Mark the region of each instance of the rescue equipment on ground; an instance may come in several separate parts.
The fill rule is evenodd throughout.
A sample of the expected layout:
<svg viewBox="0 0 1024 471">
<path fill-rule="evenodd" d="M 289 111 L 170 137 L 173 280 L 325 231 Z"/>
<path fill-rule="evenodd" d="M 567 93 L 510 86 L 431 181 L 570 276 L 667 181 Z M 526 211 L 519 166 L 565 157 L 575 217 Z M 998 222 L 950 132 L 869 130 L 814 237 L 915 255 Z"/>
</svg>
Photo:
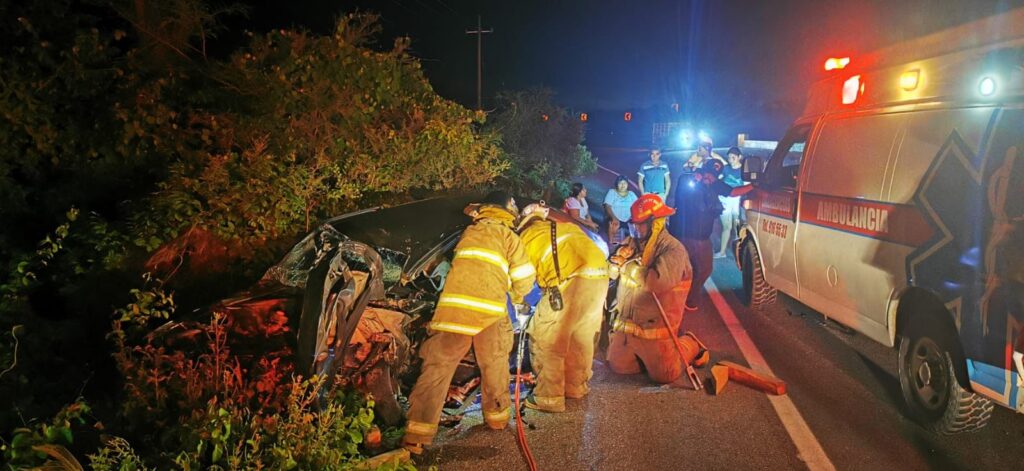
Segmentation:
<svg viewBox="0 0 1024 471">
<path fill-rule="evenodd" d="M 722 361 L 711 368 L 713 387 L 713 393 L 718 396 L 729 380 L 734 381 L 760 391 L 773 395 L 786 395 L 786 383 L 780 379 L 728 361 Z"/>
</svg>

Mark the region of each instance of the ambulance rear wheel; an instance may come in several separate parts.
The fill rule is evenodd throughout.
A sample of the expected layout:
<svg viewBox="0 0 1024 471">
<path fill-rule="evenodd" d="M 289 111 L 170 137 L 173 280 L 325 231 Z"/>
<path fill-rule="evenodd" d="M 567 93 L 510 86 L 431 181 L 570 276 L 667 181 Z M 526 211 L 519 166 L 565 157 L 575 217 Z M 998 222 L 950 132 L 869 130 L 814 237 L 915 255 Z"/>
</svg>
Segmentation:
<svg viewBox="0 0 1024 471">
<path fill-rule="evenodd" d="M 748 241 L 743 245 L 742 254 L 742 274 L 744 302 L 755 311 L 764 312 L 777 301 L 777 290 L 773 288 L 765 281 L 763 269 L 757 247 L 753 242 Z"/>
<path fill-rule="evenodd" d="M 941 335 L 938 329 L 919 327 L 900 338 L 898 374 L 903 395 L 911 416 L 925 428 L 935 433 L 948 434 L 977 431 L 986 425 L 991 416 L 994 407 L 992 402 L 963 388 L 957 380 L 954 369 L 953 356 L 944 345 L 948 336 Z"/>
</svg>

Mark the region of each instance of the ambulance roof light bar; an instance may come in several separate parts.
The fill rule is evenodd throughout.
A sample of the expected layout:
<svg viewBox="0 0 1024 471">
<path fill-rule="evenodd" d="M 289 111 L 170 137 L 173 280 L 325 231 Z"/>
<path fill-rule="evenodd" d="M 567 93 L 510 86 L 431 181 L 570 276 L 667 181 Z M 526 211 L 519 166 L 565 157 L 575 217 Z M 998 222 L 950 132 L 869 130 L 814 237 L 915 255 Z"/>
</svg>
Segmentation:
<svg viewBox="0 0 1024 471">
<path fill-rule="evenodd" d="M 846 80 L 843 84 L 842 91 L 842 103 L 845 105 L 849 105 L 854 103 L 860 95 L 864 94 L 864 83 L 861 82 L 861 75 L 854 75 Z"/>
<path fill-rule="evenodd" d="M 850 62 L 850 57 L 834 58 L 829 58 L 825 61 L 824 68 L 826 71 L 839 70 L 845 68 Z"/>
<path fill-rule="evenodd" d="M 913 69 L 902 73 L 899 80 L 900 88 L 906 91 L 913 91 L 918 87 L 920 76 L 920 69 Z"/>
</svg>

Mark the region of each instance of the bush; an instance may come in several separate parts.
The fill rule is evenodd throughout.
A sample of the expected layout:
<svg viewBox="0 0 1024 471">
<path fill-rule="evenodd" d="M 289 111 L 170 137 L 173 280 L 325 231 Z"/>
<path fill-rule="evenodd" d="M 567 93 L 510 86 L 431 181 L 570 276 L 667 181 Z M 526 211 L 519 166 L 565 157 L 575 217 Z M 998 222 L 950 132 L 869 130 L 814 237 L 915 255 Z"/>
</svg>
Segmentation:
<svg viewBox="0 0 1024 471">
<path fill-rule="evenodd" d="M 545 89 L 533 89 L 528 91 L 504 92 L 498 96 L 498 109 L 489 119 L 487 127 L 502 136 L 502 146 L 509 159 L 510 167 L 500 179 L 501 184 L 522 195 L 535 198 L 560 199 L 569 193 L 570 179 L 597 171 L 596 161 L 582 143 L 583 137 L 583 124 L 565 109 L 554 104 L 552 91 Z"/>
<path fill-rule="evenodd" d="M 347 395 L 330 414 L 298 415 L 289 412 L 315 384 L 291 383 L 291 370 L 278 357 L 248 362 L 229 351 L 219 316 L 193 333 L 206 343 L 187 351 L 160 343 L 153 329 L 180 309 L 168 290 L 174 285 L 186 311 L 228 294 L 250 273 L 261 273 L 272 251 L 323 218 L 366 205 L 404 200 L 411 191 L 471 189 L 491 182 L 509 166 L 496 133 L 482 128 L 485 116 L 437 96 L 402 40 L 387 48 L 372 48 L 377 18 L 365 15 L 342 17 L 330 36 L 285 30 L 250 36 L 243 46 L 222 57 L 207 56 L 207 46 L 223 12 L 202 1 L 44 0 L 2 3 L 0 31 L 0 183 L 0 296 L 0 392 L 11 393 L 18 411 L 45 418 L 70 396 L 54 388 L 75 389 L 100 369 L 90 389 L 108 388 L 94 404 L 106 412 L 119 378 L 125 387 L 117 432 L 136 445 L 137 455 L 125 441 L 110 440 L 93 463 L 124 463 L 129 468 L 163 467 L 178 457 L 189 466 L 225 465 L 232 456 L 252 456 L 256 463 L 270 463 L 275 440 L 284 440 L 299 466 L 331 466 L 358 459 L 351 447 L 364 428 L 366 405 Z M 101 339 L 113 305 L 121 305 L 113 331 L 116 371 L 106 377 L 110 354 Z M 196 267 L 216 264 L 217 283 L 197 283 L 196 294 L 171 283 L 195 280 Z M 153 267 L 166 284 L 151 281 L 131 292 L 121 287 Z M 286 434 L 265 427 L 266 420 L 297 427 Z M 157 450 L 176 450 L 175 457 L 154 457 Z M 258 437 L 263 445 L 256 451 L 248 441 Z M 301 436 L 308 446 L 289 440 Z M 1 418 L 16 414 L 10 407 Z"/>
</svg>

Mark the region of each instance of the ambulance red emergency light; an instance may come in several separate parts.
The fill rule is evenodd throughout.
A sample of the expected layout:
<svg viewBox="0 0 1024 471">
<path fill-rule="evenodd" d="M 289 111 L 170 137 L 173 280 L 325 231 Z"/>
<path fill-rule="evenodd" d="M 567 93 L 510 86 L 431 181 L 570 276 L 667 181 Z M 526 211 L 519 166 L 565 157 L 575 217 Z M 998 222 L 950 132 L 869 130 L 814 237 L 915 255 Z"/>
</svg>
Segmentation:
<svg viewBox="0 0 1024 471">
<path fill-rule="evenodd" d="M 759 309 L 775 301 L 778 290 L 834 320 L 898 351 L 900 384 L 909 410 L 925 427 L 945 434 L 981 428 L 991 416 L 993 402 L 1024 413 L 1024 337 L 1024 77 L 1024 8 L 860 56 L 829 59 L 825 64 L 828 77 L 812 85 L 803 115 L 790 127 L 764 168 L 758 157 L 747 159 L 744 173 L 757 187 L 744 202 L 747 219 L 736 248 L 748 302 Z"/>
</svg>

